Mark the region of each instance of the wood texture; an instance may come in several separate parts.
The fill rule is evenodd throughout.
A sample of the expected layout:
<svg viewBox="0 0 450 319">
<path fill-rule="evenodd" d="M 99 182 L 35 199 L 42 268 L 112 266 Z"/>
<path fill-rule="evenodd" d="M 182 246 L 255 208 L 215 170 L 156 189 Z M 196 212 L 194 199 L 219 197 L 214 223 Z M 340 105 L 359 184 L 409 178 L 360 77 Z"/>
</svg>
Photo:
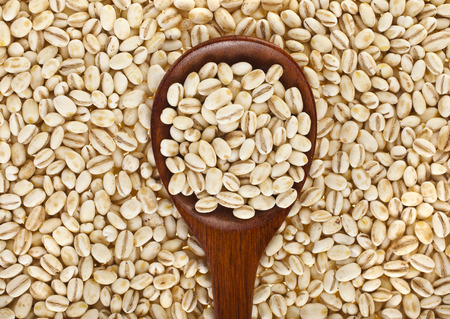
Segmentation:
<svg viewBox="0 0 450 319">
<path fill-rule="evenodd" d="M 189 197 L 179 194 L 171 197 L 176 206 L 205 252 L 208 260 L 213 281 L 214 304 L 216 319 L 246 319 L 251 317 L 254 284 L 258 262 L 267 245 L 288 214 L 289 209 L 280 209 L 276 207 L 268 211 L 257 211 L 255 217 L 249 220 L 239 220 L 234 217 L 231 210 L 219 206 L 214 212 L 207 214 L 198 214 L 193 207 L 197 199 L 194 195 Z M 284 74 L 280 80 L 286 88 L 297 86 L 303 95 L 304 109 L 312 118 L 312 126 L 308 137 L 314 146 L 307 154 L 309 161 L 305 168 L 306 176 L 313 158 L 316 136 L 316 115 L 313 95 L 299 66 L 285 51 L 266 41 L 254 38 L 239 36 L 227 36 L 205 42 L 188 51 L 174 63 L 163 79 L 155 96 L 151 121 L 151 133 L 152 145 L 157 168 L 166 190 L 172 173 L 165 167 L 165 158 L 160 151 L 160 144 L 163 139 L 170 138 L 169 127 L 160 121 L 161 110 L 169 106 L 166 99 L 167 91 L 170 85 L 176 82 L 182 83 L 190 72 L 198 71 L 207 62 L 226 62 L 230 65 L 237 62 L 244 61 L 251 63 L 254 69 L 259 68 L 267 71 L 270 66 L 277 63 L 283 66 Z M 303 185 L 304 181 L 294 186 L 299 192 Z"/>
</svg>

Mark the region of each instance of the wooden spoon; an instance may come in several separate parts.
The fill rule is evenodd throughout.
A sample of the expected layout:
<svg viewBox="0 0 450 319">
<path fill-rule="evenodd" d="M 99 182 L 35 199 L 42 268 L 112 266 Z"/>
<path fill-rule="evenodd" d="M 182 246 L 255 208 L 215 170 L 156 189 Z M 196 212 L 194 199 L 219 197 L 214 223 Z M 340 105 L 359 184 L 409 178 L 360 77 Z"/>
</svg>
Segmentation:
<svg viewBox="0 0 450 319">
<path fill-rule="evenodd" d="M 275 207 L 267 211 L 257 211 L 255 217 L 248 220 L 240 220 L 234 217 L 231 210 L 220 206 L 212 213 L 202 214 L 196 212 L 194 206 L 197 199 L 194 195 L 188 197 L 181 194 L 169 196 L 204 250 L 209 263 L 212 278 L 215 314 L 217 319 L 244 319 L 251 318 L 255 278 L 259 259 L 267 245 L 287 216 L 289 209 L 282 209 Z M 272 65 L 277 63 L 283 66 L 284 74 L 280 80 L 286 89 L 294 86 L 299 88 L 303 96 L 304 110 L 311 117 L 312 123 L 308 137 L 312 143 L 312 148 L 307 154 L 308 162 L 305 168 L 305 179 L 294 186 L 299 194 L 307 175 L 314 155 L 316 135 L 316 115 L 314 98 L 306 79 L 296 61 L 283 50 L 269 42 L 259 39 L 241 36 L 228 36 L 214 39 L 203 43 L 188 51 L 174 63 L 163 79 L 155 95 L 151 120 L 151 136 L 154 155 L 158 172 L 166 190 L 172 174 L 165 166 L 165 158 L 160 151 L 160 144 L 163 139 L 170 138 L 169 130 L 170 126 L 162 123 L 160 117 L 162 110 L 169 106 L 166 97 L 169 86 L 175 82 L 183 83 L 189 73 L 198 71 L 207 62 L 225 62 L 231 65 L 237 62 L 248 61 L 254 69 L 259 68 L 265 71 Z"/>
</svg>

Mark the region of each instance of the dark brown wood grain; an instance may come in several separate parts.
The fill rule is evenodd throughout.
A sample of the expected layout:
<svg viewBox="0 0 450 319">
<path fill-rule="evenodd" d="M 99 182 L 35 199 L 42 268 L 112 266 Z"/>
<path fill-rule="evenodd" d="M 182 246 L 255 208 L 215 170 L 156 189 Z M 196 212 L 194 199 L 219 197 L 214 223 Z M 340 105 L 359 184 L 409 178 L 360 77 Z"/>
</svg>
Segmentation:
<svg viewBox="0 0 450 319">
<path fill-rule="evenodd" d="M 254 284 L 258 262 L 267 245 L 288 214 L 289 209 L 280 209 L 276 207 L 268 211 L 257 211 L 255 217 L 249 220 L 239 220 L 234 217 L 231 210 L 219 206 L 214 212 L 207 214 L 200 214 L 195 211 L 194 206 L 197 199 L 194 195 L 187 197 L 180 194 L 171 197 L 180 213 L 204 250 L 208 260 L 213 281 L 214 304 L 216 319 L 246 319 L 251 317 Z M 170 85 L 176 82 L 183 83 L 189 72 L 198 71 L 207 62 L 226 62 L 230 65 L 237 62 L 244 61 L 251 63 L 253 67 L 267 71 L 270 66 L 277 63 L 283 66 L 284 74 L 280 80 L 286 88 L 297 86 L 303 95 L 304 109 L 312 118 L 312 126 L 308 137 L 314 146 L 307 154 L 309 161 L 304 168 L 307 175 L 313 158 L 316 135 L 316 113 L 313 95 L 305 77 L 297 63 L 282 49 L 264 40 L 241 36 L 228 36 L 207 41 L 188 51 L 174 63 L 163 79 L 155 96 L 151 120 L 151 133 L 152 145 L 157 168 L 166 190 L 172 174 L 165 167 L 165 158 L 160 151 L 160 144 L 163 139 L 170 138 L 169 127 L 161 122 L 160 117 L 162 110 L 169 106 L 166 99 L 167 91 Z M 304 182 L 294 184 L 299 193 Z"/>
</svg>

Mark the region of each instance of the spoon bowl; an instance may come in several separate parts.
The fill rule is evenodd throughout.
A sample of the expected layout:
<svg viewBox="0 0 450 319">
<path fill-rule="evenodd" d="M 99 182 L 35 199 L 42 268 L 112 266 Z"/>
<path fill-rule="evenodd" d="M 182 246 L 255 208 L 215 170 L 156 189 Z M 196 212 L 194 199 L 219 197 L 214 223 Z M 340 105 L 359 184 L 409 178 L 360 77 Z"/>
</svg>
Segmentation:
<svg viewBox="0 0 450 319">
<path fill-rule="evenodd" d="M 169 194 L 172 200 L 206 254 L 211 272 L 216 319 L 246 319 L 251 317 L 254 282 L 259 259 L 267 245 L 288 214 L 290 208 L 283 209 L 276 206 L 268 211 L 257 211 L 253 218 L 246 220 L 238 219 L 232 215 L 232 210 L 219 205 L 215 211 L 207 214 L 201 214 L 195 211 L 196 196 L 173 195 Z M 171 84 L 184 82 L 189 73 L 199 71 L 202 66 L 208 62 L 220 63 L 225 62 L 231 65 L 238 62 L 249 62 L 255 69 L 259 68 L 266 72 L 273 64 L 279 64 L 285 69 L 280 81 L 285 88 L 296 87 L 300 90 L 303 100 L 303 111 L 309 114 L 311 121 L 311 130 L 307 136 L 312 144 L 311 150 L 307 152 L 308 162 L 304 167 L 305 175 L 304 180 L 294 185 L 299 195 L 307 176 L 314 155 L 317 128 L 314 98 L 306 79 L 299 65 L 288 53 L 271 43 L 260 39 L 241 36 L 226 36 L 207 41 L 187 51 L 174 63 L 163 78 L 155 95 L 151 119 L 151 137 L 154 156 L 158 172 L 166 190 L 172 174 L 165 166 L 166 157 L 161 154 L 160 145 L 163 139 L 170 138 L 170 126 L 162 123 L 160 117 L 163 110 L 170 106 L 167 101 L 167 91 Z"/>
</svg>

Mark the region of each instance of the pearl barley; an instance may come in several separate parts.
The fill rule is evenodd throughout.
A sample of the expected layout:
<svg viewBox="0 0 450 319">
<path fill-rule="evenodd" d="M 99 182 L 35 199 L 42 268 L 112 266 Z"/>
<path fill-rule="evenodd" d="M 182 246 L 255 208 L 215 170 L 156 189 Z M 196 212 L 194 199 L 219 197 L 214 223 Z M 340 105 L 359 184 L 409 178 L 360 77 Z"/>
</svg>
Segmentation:
<svg viewBox="0 0 450 319">
<path fill-rule="evenodd" d="M 304 173 L 299 175 L 296 170 L 290 170 L 291 166 L 301 170 L 308 160 L 303 152 L 308 152 L 312 146 L 306 136 L 309 132 L 309 123 L 307 129 L 298 126 L 310 122 L 309 114 L 302 112 L 303 106 L 302 96 L 297 88 L 290 88 L 289 104 L 281 97 L 275 95 L 274 85 L 282 76 L 283 70 L 280 65 L 272 65 L 266 73 L 260 69 L 253 70 L 252 65 L 246 62 L 238 62 L 231 66 L 221 62 L 217 67 L 217 79 L 213 76 L 202 76 L 202 81 L 190 89 L 190 97 L 200 100 L 205 96 L 203 104 L 192 112 L 186 113 L 183 101 L 187 100 L 185 81 L 184 95 L 180 83 L 175 83 L 170 86 L 167 93 L 167 102 L 176 109 L 168 108 L 163 111 L 161 120 L 184 133 L 186 140 L 177 142 L 177 137 L 172 133 L 173 140 L 164 140 L 161 146 L 161 152 L 169 158 L 167 164 L 173 161 L 186 163 L 184 171 L 176 170 L 176 174 L 171 178 L 168 191 L 175 195 L 187 187 L 191 190 L 182 194 L 187 195 L 194 193 L 199 199 L 195 206 L 196 210 L 201 213 L 209 213 L 217 208 L 217 204 L 233 209 L 233 213 L 237 218 L 246 219 L 253 217 L 256 210 L 268 210 L 276 204 L 283 208 L 289 207 L 297 198 L 297 191 L 292 187 L 304 178 Z M 203 139 L 191 142 L 187 140 L 186 134 L 191 127 L 202 132 L 208 127 L 203 122 L 213 125 L 215 134 L 208 138 L 213 144 Z M 233 77 L 241 77 L 242 90 L 235 94 L 222 85 L 230 83 Z M 282 162 L 287 166 L 283 173 L 275 178 L 271 177 L 274 165 Z M 288 130 L 289 138 L 284 138 L 275 144 L 273 141 L 279 129 Z M 256 106 L 261 106 L 263 111 L 258 114 L 267 116 L 267 120 L 257 126 Z M 270 197 L 264 196 L 264 200 L 256 200 L 265 187 L 270 184 Z M 194 72 L 189 75 L 186 81 L 200 77 Z M 167 114 L 174 112 L 178 113 L 171 120 L 167 118 Z M 189 178 L 193 170 L 198 173 L 195 179 Z M 182 144 L 188 149 L 188 153 L 182 154 Z M 205 183 L 205 187 L 198 188 L 198 182 Z M 225 150 L 229 150 L 227 157 L 223 154 Z"/>
</svg>

